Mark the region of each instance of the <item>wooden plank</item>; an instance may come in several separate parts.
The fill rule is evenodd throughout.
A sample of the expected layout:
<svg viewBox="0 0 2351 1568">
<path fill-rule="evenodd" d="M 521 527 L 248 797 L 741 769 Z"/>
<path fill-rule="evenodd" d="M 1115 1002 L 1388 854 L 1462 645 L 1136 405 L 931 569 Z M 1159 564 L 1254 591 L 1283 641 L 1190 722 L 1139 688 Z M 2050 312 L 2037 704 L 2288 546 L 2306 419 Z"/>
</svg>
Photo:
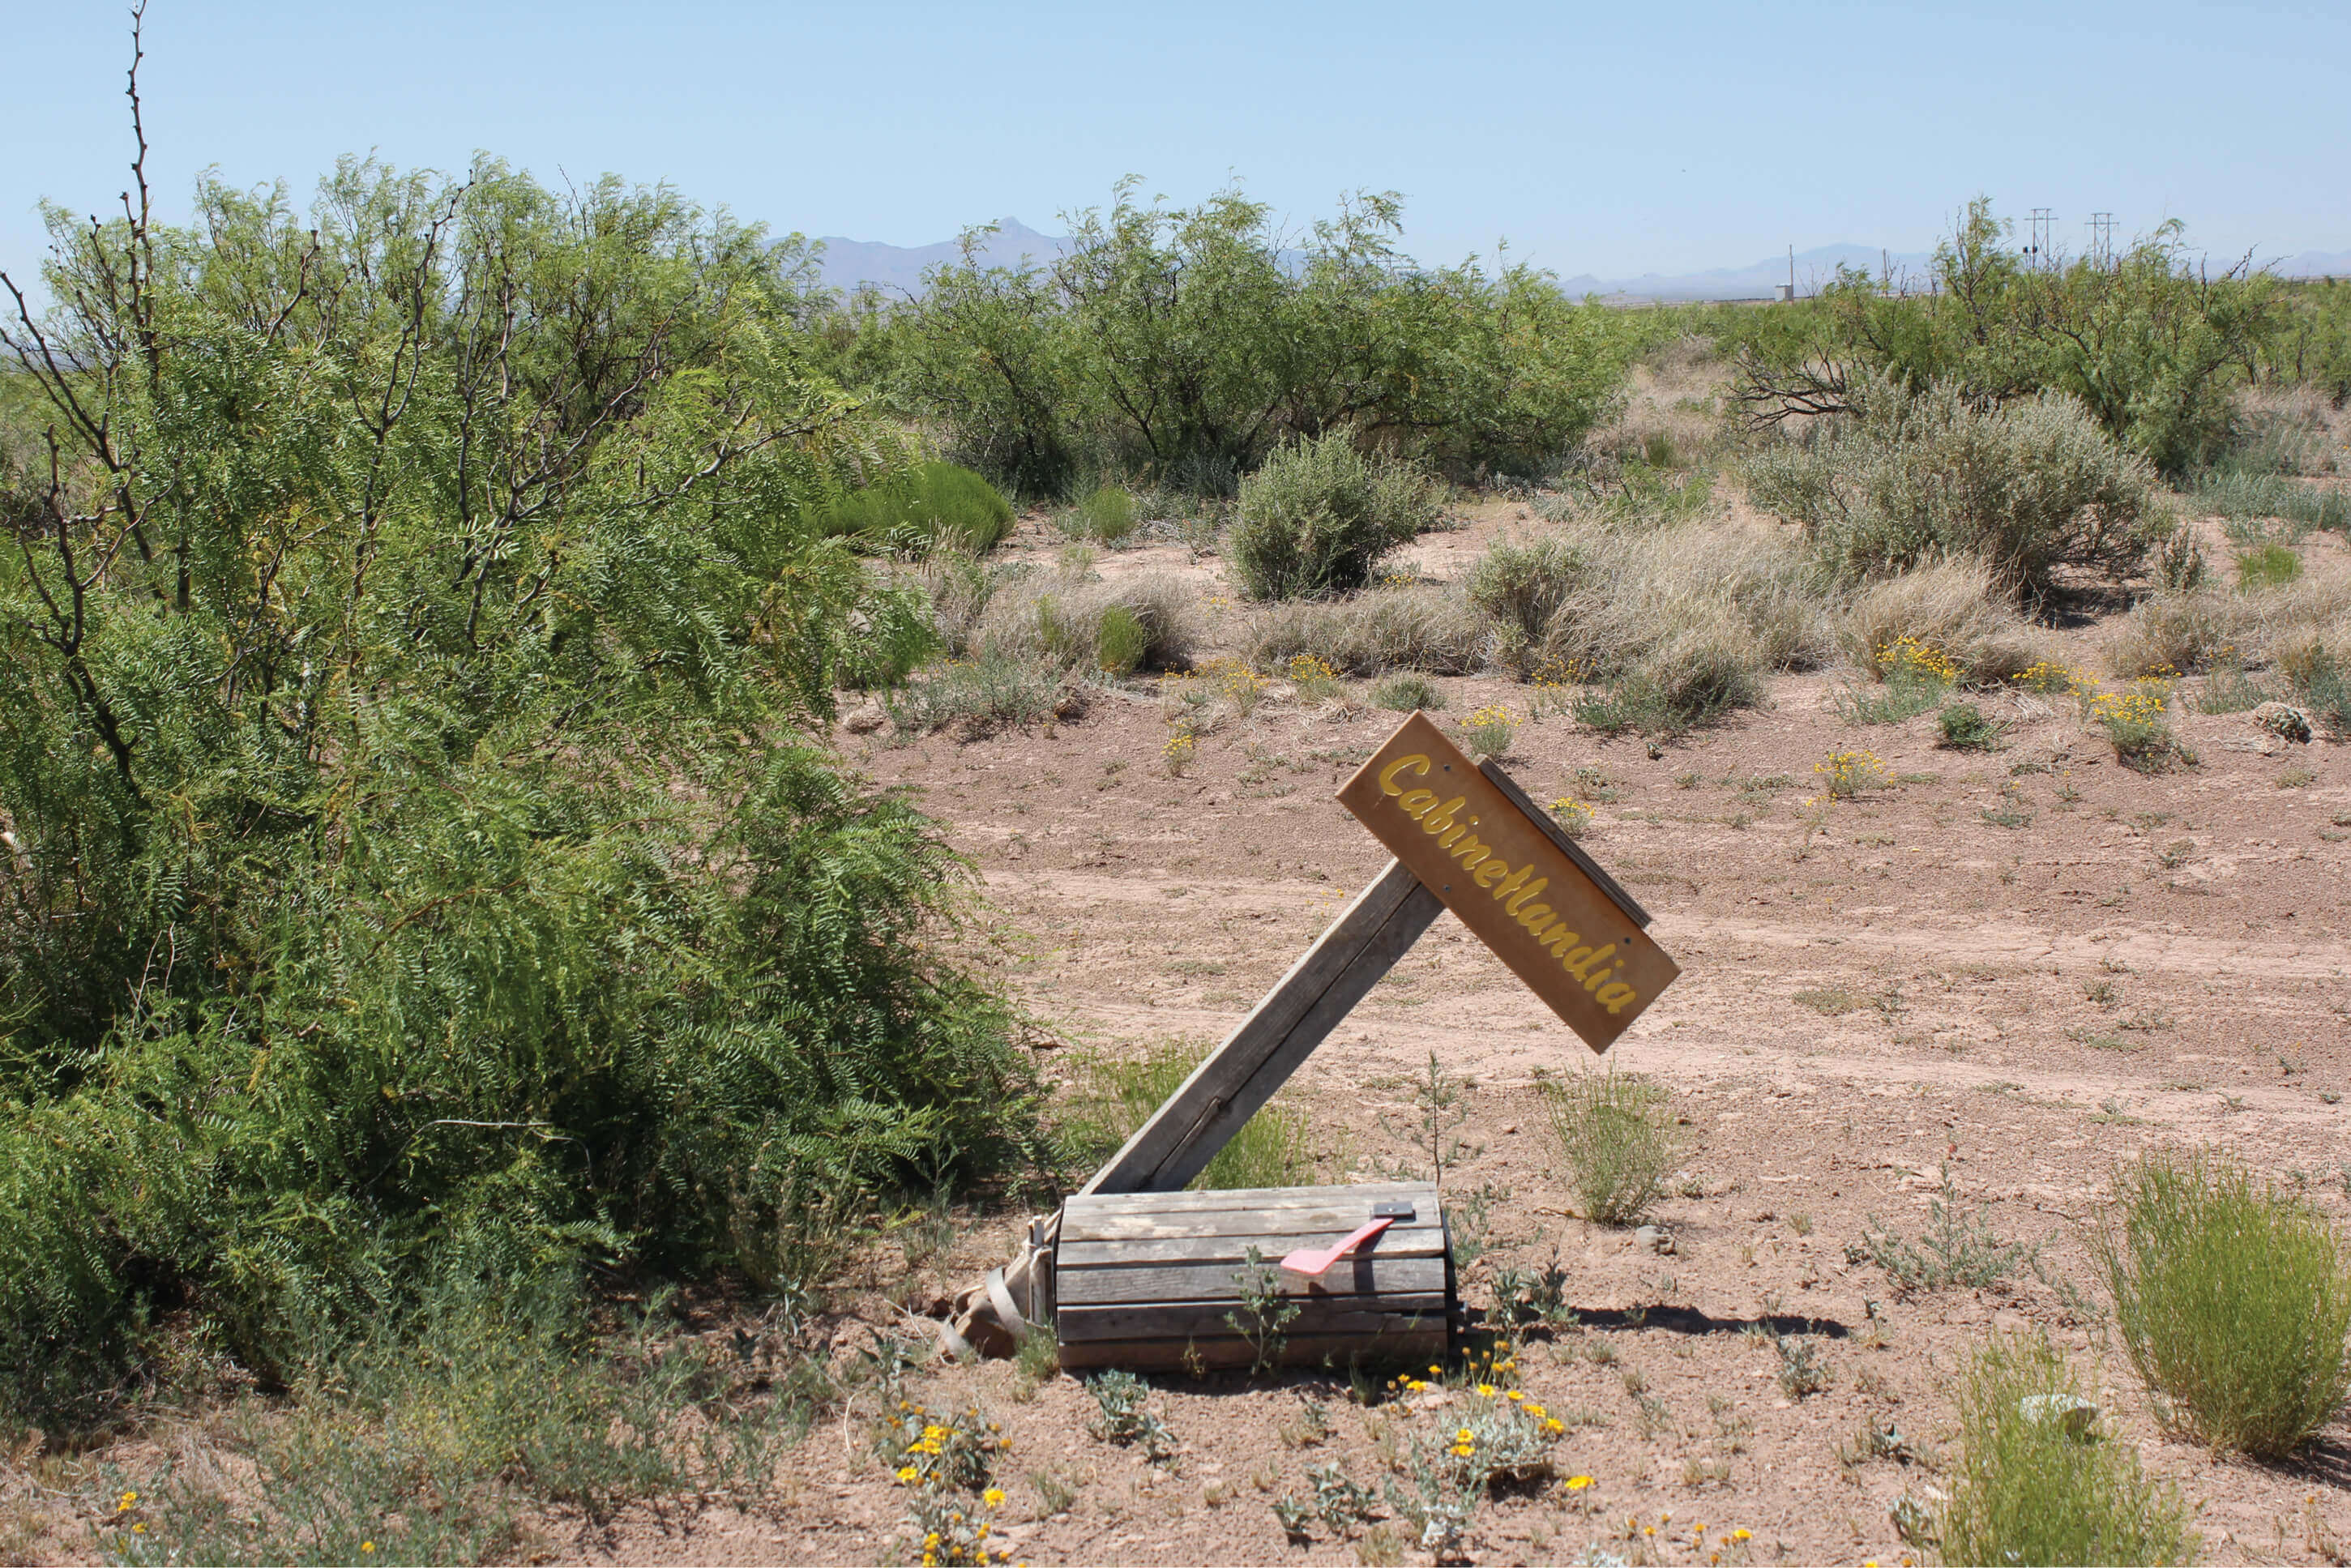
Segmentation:
<svg viewBox="0 0 2351 1568">
<path fill-rule="evenodd" d="M 1549 811 L 1542 810 L 1495 760 L 1489 758 L 1479 764 L 1479 770 L 1601 889 L 1638 927 L 1645 929 L 1653 922 L 1647 911 L 1569 835 Z"/>
<path fill-rule="evenodd" d="M 1503 791 L 1422 714 L 1409 716 L 1339 792 L 1339 800 L 1447 907 L 1595 1051 L 1604 1051 L 1679 973 L 1678 967 L 1634 917 L 1639 907 L 1586 873 L 1587 856 L 1569 854 L 1521 791 Z"/>
<path fill-rule="evenodd" d="M 1081 1189 L 1081 1194 L 1179 1190 L 1186 1186 L 1431 924 L 1443 905 L 1401 862 L 1392 862 L 1174 1094 Z"/>
<path fill-rule="evenodd" d="M 1413 1204 L 1415 1214 L 1397 1224 L 1423 1224 L 1438 1204 L 1435 1186 L 1422 1183 L 1338 1186 L 1079 1196 L 1069 1198 L 1064 1205 L 1062 1235 L 1085 1235 L 1092 1226 L 1138 1217 L 1177 1222 L 1225 1213 L 1354 1215 L 1347 1226 L 1361 1223 L 1376 1204 L 1398 1202 Z"/>
<path fill-rule="evenodd" d="M 1234 1260 L 1216 1262 L 1073 1269 L 1065 1263 L 1056 1272 L 1056 1296 L 1061 1311 L 1081 1306 L 1144 1301 L 1217 1301 L 1230 1307 L 1238 1302 L 1240 1291 L 1238 1277 L 1248 1265 Z M 1302 1301 L 1322 1296 L 1443 1293 L 1447 1266 L 1441 1255 L 1418 1258 L 1351 1258 L 1336 1263 L 1322 1276 L 1312 1281 L 1276 1269 L 1283 1296 Z"/>
<path fill-rule="evenodd" d="M 1241 1367 L 1253 1364 L 1257 1353 L 1244 1341 L 1228 1337 L 1217 1339 L 1112 1340 L 1061 1344 L 1058 1356 L 1061 1365 L 1069 1370 L 1116 1367 L 1144 1371 Z M 1374 1335 L 1289 1336 L 1281 1361 L 1288 1365 L 1316 1365 L 1327 1360 L 1342 1368 L 1353 1363 L 1410 1363 L 1441 1358 L 1448 1350 L 1448 1332 L 1442 1324 L 1433 1324 Z"/>
<path fill-rule="evenodd" d="M 1057 1308 L 1055 1325 L 1060 1343 L 1111 1338 L 1172 1337 L 1238 1337 L 1226 1316 L 1238 1313 L 1235 1301 L 1216 1301 Z M 1448 1303 L 1441 1293 L 1397 1297 L 1359 1296 L 1299 1299 L 1300 1312 L 1283 1334 L 1376 1333 L 1417 1326 L 1420 1318 L 1444 1319 Z"/>
<path fill-rule="evenodd" d="M 1343 1210 L 1337 1213 L 1307 1210 L 1273 1214 L 1221 1213 L 1176 1218 L 1129 1216 L 1092 1225 L 1084 1233 L 1068 1239 L 1085 1242 L 1146 1239 L 1176 1240 L 1226 1237 L 1246 1239 L 1321 1234 L 1325 1241 L 1335 1241 L 1363 1221 Z M 1441 1224 L 1416 1221 L 1393 1227 L 1385 1235 L 1416 1235 L 1441 1229 Z"/>
<path fill-rule="evenodd" d="M 1060 1242 L 1056 1268 L 1061 1273 L 1092 1268 L 1165 1264 L 1239 1262 L 1252 1244 L 1270 1261 L 1301 1247 L 1330 1245 L 1342 1233 L 1325 1230 L 1313 1232 L 1217 1236 L 1144 1237 Z M 1443 1230 L 1431 1227 L 1403 1231 L 1391 1228 L 1371 1242 L 1364 1254 L 1383 1257 L 1442 1257 L 1447 1249 Z"/>
</svg>

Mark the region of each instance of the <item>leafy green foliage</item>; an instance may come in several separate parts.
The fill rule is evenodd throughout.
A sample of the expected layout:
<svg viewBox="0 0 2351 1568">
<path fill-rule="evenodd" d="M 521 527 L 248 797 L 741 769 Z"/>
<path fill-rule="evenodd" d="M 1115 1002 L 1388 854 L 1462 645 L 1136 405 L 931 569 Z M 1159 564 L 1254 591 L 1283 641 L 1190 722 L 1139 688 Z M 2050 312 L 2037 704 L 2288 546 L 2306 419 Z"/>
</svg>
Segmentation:
<svg viewBox="0 0 2351 1568">
<path fill-rule="evenodd" d="M 1241 483 L 1237 517 L 1224 546 L 1237 576 L 1251 596 L 1262 600 L 1321 597 L 1363 588 L 1381 559 L 1435 523 L 1438 507 L 1428 477 L 1412 465 L 1360 452 L 1346 433 L 1338 432 L 1281 448 Z"/>
<path fill-rule="evenodd" d="M 2278 320 L 2275 283 L 2241 268 L 2213 277 L 2188 252 L 2181 224 L 2168 222 L 2116 256 L 2039 266 L 2007 244 L 2013 227 L 1978 197 L 1931 263 L 1937 287 L 1928 294 L 1896 292 L 1883 280 L 1847 271 L 1810 308 L 1790 312 L 1724 312 L 1720 327 L 1745 350 L 1744 402 L 1769 417 L 1785 410 L 1837 408 L 1854 371 L 1886 377 L 1916 394 L 1944 383 L 1970 402 L 1998 404 L 2054 397 L 2077 402 L 2107 434 L 2167 475 L 2180 476 L 2215 459 L 2229 441 L 2234 421 L 2231 395 L 2241 371 L 2271 340 Z"/>
<path fill-rule="evenodd" d="M 2044 1340 L 1989 1343 L 1975 1353 L 1959 1390 L 1960 1458 L 1948 1481 L 1949 1499 L 1931 1518 L 1940 1558 L 1945 1563 L 2168 1564 L 2193 1562 L 2199 1541 L 2187 1528 L 2189 1512 L 2172 1488 L 2144 1476 L 2136 1447 L 2090 1429 L 2076 1435 L 2057 1412 L 2076 1406 L 2083 1396 L 2072 1372 Z"/>
<path fill-rule="evenodd" d="M 2284 545 L 2269 543 L 2239 551 L 2236 557 L 2238 585 L 2241 590 L 2254 591 L 2282 587 L 2297 580 L 2302 574 L 2302 559 L 2296 551 Z"/>
<path fill-rule="evenodd" d="M 2009 727 L 2007 722 L 1988 716 L 1979 705 L 1965 700 L 1946 703 L 1938 713 L 1938 744 L 1950 749 L 1985 751 L 1992 750 Z"/>
<path fill-rule="evenodd" d="M 953 464 L 932 462 L 841 497 L 820 513 L 819 527 L 827 535 L 850 538 L 868 549 L 886 548 L 918 556 L 937 546 L 974 556 L 993 548 L 1010 528 L 1014 512 L 1009 502 L 980 476 Z"/>
<path fill-rule="evenodd" d="M 1405 712 L 1441 710 L 1445 706 L 1445 698 L 1441 691 L 1423 676 L 1407 673 L 1384 677 L 1374 684 L 1370 694 L 1374 706 L 1392 711 Z"/>
<path fill-rule="evenodd" d="M 1076 214 L 1068 248 L 1049 268 L 982 268 L 972 256 L 930 274 L 925 295 L 886 321 L 887 390 L 908 412 L 942 424 L 960 458 L 1025 493 L 1068 494 L 1081 473 L 1138 473 L 1193 492 L 1226 494 L 1282 442 L 1344 428 L 1447 469 L 1538 472 L 1608 412 L 1641 327 L 1603 308 L 1570 302 L 1549 277 L 1523 267 L 1422 268 L 1395 254 L 1402 209 L 1394 195 L 1359 194 L 1302 237 L 1277 232 L 1269 207 L 1228 189 L 1186 209 L 1137 202 L 1130 181 L 1119 185 L 1112 207 Z"/>
<path fill-rule="evenodd" d="M 2119 1174 L 2116 1210 L 2094 1244 L 2125 1344 L 2168 1425 L 2199 1441 L 2266 1458 L 2288 1453 L 2335 1417 L 2351 1388 L 2351 1270 L 2327 1218 L 2294 1195 L 2278 1191 L 2233 1162 L 2203 1155 L 2155 1153 Z"/>
<path fill-rule="evenodd" d="M 419 1278 L 459 1252 L 486 1279 L 571 1274 L 591 1259 L 657 1268 L 754 1267 L 807 1194 L 885 1186 L 918 1167 L 968 1172 L 1010 1154 L 1033 1091 L 1000 999 L 946 963 L 968 872 L 904 800 L 862 793 L 810 741 L 841 684 L 889 677 L 873 653 L 928 633 L 919 592 L 886 584 L 808 524 L 825 497 L 903 467 L 900 444 L 797 357 L 788 322 L 799 285 L 758 232 L 613 180 L 565 197 L 486 162 L 462 185 L 347 162 L 306 222 L 277 195 L 204 185 L 190 229 L 53 218 L 55 316 L 4 329 L 41 398 L 60 456 L 4 476 L 20 545 L 0 567 L 0 804 L 10 837 L 0 892 L 0 1354 L 11 1402 L 72 1411 L 162 1307 L 186 1302 L 246 1365 L 278 1369 L 321 1329 L 402 1312 Z"/>
</svg>

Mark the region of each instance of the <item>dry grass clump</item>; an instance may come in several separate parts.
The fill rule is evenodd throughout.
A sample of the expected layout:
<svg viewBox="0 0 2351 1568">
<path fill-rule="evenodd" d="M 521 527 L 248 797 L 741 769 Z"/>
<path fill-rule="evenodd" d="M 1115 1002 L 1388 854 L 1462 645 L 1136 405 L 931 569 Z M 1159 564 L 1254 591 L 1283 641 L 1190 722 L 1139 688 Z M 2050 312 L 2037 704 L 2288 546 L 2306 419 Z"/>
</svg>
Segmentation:
<svg viewBox="0 0 2351 1568">
<path fill-rule="evenodd" d="M 2125 1343 L 2167 1427 L 2213 1447 L 2270 1458 L 2288 1453 L 2337 1416 L 2351 1385 L 2351 1269 L 2330 1221 L 2309 1204 L 2222 1157 L 2158 1152 L 2120 1173 L 2116 1213 L 2093 1243 Z"/>
<path fill-rule="evenodd" d="M 2174 1490 L 2144 1475 L 2136 1447 L 2102 1433 L 2084 1417 L 2094 1413 L 2068 1366 L 2044 1339 L 1990 1343 L 1977 1351 L 1964 1375 L 1959 1399 L 1961 1431 L 1959 1462 L 1948 1475 L 1949 1500 L 1932 1519 L 1939 1560 L 1950 1564 L 2169 1564 L 2193 1561 L 2199 1542 L 2187 1527 L 2188 1511 Z"/>
<path fill-rule="evenodd" d="M 1723 362 L 1712 340 L 1689 334 L 1657 346 L 1633 367 L 1628 392 L 1615 418 L 1585 437 L 1584 447 L 1657 467 L 1678 467 L 1709 455 L 1721 442 L 1724 425 L 1718 402 L 1724 385 Z"/>
<path fill-rule="evenodd" d="M 2136 605 L 2113 633 L 2106 648 L 2106 664 L 2112 674 L 2126 678 L 2173 672 L 2186 674 L 2220 665 L 2275 666 L 2293 674 L 2323 650 L 2351 650 L 2351 575 L 2311 571 L 2286 586 L 2249 593 L 2216 588 L 2153 596 Z"/>
<path fill-rule="evenodd" d="M 1604 729 L 1674 730 L 1761 700 L 1764 672 L 1814 667 L 1834 645 L 1825 612 L 1827 582 L 1807 554 L 1778 535 L 1719 521 L 1629 526 L 1603 515 L 1552 531 L 1503 539 L 1473 569 L 1467 597 L 1494 620 L 1498 658 L 1545 680 L 1604 683 L 1608 691 L 1581 706 L 1578 716 Z"/>
<path fill-rule="evenodd" d="M 1835 621 L 1838 643 L 1855 664 L 1883 671 L 1883 653 L 1907 637 L 1917 645 L 1935 650 L 1957 666 L 1960 681 L 1987 684 L 2006 680 L 2034 664 L 2041 657 L 2040 638 L 1997 584 L 1991 566 L 1979 556 L 1956 556 L 1930 561 L 1912 570 L 1867 581 L 1855 591 Z"/>
<path fill-rule="evenodd" d="M 975 656 L 1049 664 L 1063 670 L 1105 670 L 1114 673 L 1188 668 L 1197 635 L 1192 589 L 1179 577 L 1166 572 L 1144 572 L 1107 581 L 1032 571 L 1000 580 L 993 587 L 967 641 Z"/>
<path fill-rule="evenodd" d="M 1468 674 L 1486 664 L 1493 628 L 1473 605 L 1457 593 L 1430 586 L 1369 590 L 1341 601 L 1288 602 L 1272 607 L 1258 620 L 1249 646 L 1248 660 L 1258 667 L 1280 667 L 1295 655 L 1311 654 L 1347 675 L 1369 676 L 1393 670 L 1414 669 L 1439 674 Z"/>
</svg>

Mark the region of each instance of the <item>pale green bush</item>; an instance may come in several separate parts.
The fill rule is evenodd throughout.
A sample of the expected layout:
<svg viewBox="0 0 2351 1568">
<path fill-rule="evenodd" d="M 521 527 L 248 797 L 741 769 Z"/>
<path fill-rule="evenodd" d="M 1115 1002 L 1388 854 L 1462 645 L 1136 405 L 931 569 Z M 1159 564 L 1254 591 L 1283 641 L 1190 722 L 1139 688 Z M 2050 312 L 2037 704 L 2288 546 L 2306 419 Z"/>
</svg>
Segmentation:
<svg viewBox="0 0 2351 1568">
<path fill-rule="evenodd" d="M 1857 582 L 1954 555 L 1980 556 L 2005 588 L 2031 598 L 2046 593 L 2061 568 L 2077 568 L 2116 576 L 2134 571 L 2171 525 L 2158 505 L 2153 467 L 2112 438 L 2078 402 L 2052 392 L 2002 405 L 1973 402 L 1953 383 L 1915 392 L 1891 379 L 1863 376 L 1852 389 L 1854 413 L 1813 423 L 1802 438 L 1773 444 L 1750 461 L 1750 493 L 1757 505 L 1802 526 L 1823 562 L 1841 579 Z"/>
<path fill-rule="evenodd" d="M 1266 601 L 1322 597 L 1364 587 L 1381 559 L 1437 521 L 1437 488 L 1426 474 L 1411 464 L 1358 451 L 1350 432 L 1341 431 L 1280 448 L 1241 483 L 1235 522 L 1224 544 L 1237 578 L 1252 597 Z"/>
</svg>

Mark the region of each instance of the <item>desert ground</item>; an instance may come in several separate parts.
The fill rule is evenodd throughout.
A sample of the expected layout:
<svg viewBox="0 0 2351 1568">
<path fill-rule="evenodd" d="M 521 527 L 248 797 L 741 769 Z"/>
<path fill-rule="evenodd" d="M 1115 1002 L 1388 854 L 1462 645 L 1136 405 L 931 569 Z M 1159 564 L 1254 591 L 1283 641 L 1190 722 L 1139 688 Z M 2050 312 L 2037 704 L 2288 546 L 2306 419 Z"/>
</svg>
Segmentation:
<svg viewBox="0 0 2351 1568">
<path fill-rule="evenodd" d="M 1989 754 L 1938 749 L 1933 716 L 1864 729 L 1834 704 L 1853 671 L 1777 679 L 1767 708 L 1667 744 L 1604 739 L 1556 716 L 1523 725 L 1504 763 L 1538 800 L 1580 796 L 1594 818 L 1584 844 L 1646 905 L 1684 974 L 1614 1048 L 1609 1061 L 1668 1087 L 1686 1141 L 1659 1240 L 1574 1219 L 1538 1083 L 1592 1067 L 1591 1052 L 1447 914 L 1314 1056 L 1285 1094 L 1310 1115 L 1320 1181 L 1346 1182 L 1412 1159 L 1399 1132 L 1430 1060 L 1475 1084 L 1447 1192 L 1483 1199 L 1490 1249 L 1462 1282 L 1476 1307 L 1498 1268 L 1559 1266 L 1575 1322 L 1530 1333 L 1515 1370 L 1527 1396 L 1571 1417 L 1557 1469 L 1593 1484 L 1497 1499 L 1476 1520 L 1469 1554 L 1493 1563 L 1569 1561 L 1589 1547 L 1632 1561 L 1917 1562 L 1892 1521 L 1897 1500 L 1932 1501 L 1954 1367 L 1988 1333 L 2044 1331 L 2097 1385 L 2107 1416 L 2192 1505 L 2210 1561 L 2342 1563 L 2351 1533 L 2351 1433 L 2339 1428 L 2297 1466 L 2258 1467 L 2165 1438 L 2104 1320 L 2084 1243 L 2117 1162 L 2166 1144 L 2224 1148 L 2350 1218 L 2351 766 L 2341 745 L 2279 743 L 2235 713 L 2180 721 L 2199 765 L 2151 776 L 2127 769 L 2064 701 L 2010 693 L 1992 703 L 2011 728 Z M 1163 699 L 1142 679 L 1097 696 L 1081 718 L 970 740 L 842 734 L 876 781 L 911 788 L 974 862 L 998 921 L 986 951 L 1048 1033 L 1048 1072 L 1079 1074 L 1088 1056 L 1220 1039 L 1385 859 L 1332 794 L 1399 718 L 1349 695 L 1303 705 L 1283 685 L 1204 736 L 1180 777 L 1165 766 Z M 1332 1375 L 1163 1377 L 1155 1399 L 1181 1448 L 1162 1464 L 1089 1434 L 1096 1403 L 1079 1382 L 998 1363 L 933 1365 L 909 1380 L 933 1407 L 978 1404 L 1013 1439 L 993 1541 L 1033 1563 L 1421 1560 L 1392 1523 L 1289 1542 L 1270 1504 L 1332 1460 L 1374 1487 L 1416 1431 L 1437 1432 L 1465 1393 L 1441 1386 L 1362 1402 Z M 874 1410 L 852 1410 L 796 1450 L 789 1509 L 771 1525 L 706 1518 L 692 1529 L 624 1526 L 593 1552 L 628 1560 L 873 1562 L 910 1549 L 891 1471 L 869 1442 Z M 2032 1252 L 1991 1288 L 1903 1291 L 1846 1248 L 1870 1227 L 1916 1237 L 1938 1203 Z M 872 1262 L 874 1326 L 904 1322 L 1011 1249 L 1019 1216 L 977 1217 L 911 1281 L 896 1250 Z M 1181 572 L 1196 580 L 1213 644 L 1245 615 L 1213 559 L 1165 543 L 1110 553 L 1092 570 Z M 1456 573 L 1525 508 L 1494 500 L 1416 551 L 1424 576 Z M 1765 1322 L 1815 1333 L 1827 1386 L 1792 1399 Z M 1814 770 L 1829 752 L 1871 750 L 1892 783 L 1833 800 Z M 1438 680 L 1451 719 L 1491 701 L 1525 713 L 1528 687 L 1502 679 Z M 2067 657 L 2095 666 L 2100 619 L 2052 632 Z M 1050 560 L 1060 544 L 1032 521 L 1010 548 Z M 2311 543 L 2313 570 L 2343 569 L 2339 541 Z"/>
</svg>

